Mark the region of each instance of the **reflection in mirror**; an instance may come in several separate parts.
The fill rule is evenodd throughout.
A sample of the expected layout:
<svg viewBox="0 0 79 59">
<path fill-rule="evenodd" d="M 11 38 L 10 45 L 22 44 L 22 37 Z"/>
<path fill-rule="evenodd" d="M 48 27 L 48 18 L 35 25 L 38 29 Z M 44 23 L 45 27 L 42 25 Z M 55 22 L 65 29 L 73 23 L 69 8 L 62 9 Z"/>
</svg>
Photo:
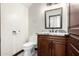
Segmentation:
<svg viewBox="0 0 79 59">
<path fill-rule="evenodd" d="M 59 15 L 55 16 L 49 16 L 49 22 L 50 26 L 48 27 L 53 28 L 54 26 L 54 28 L 58 27 L 56 28 L 60 28 L 60 22 L 61 16 Z"/>
</svg>

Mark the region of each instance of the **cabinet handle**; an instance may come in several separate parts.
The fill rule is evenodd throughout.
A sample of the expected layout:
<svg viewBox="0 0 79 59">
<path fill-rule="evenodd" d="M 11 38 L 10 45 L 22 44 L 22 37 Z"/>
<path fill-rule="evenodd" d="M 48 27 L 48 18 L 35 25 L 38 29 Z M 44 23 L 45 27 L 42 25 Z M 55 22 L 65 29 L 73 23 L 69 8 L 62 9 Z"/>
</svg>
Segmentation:
<svg viewBox="0 0 79 59">
<path fill-rule="evenodd" d="M 49 46 L 50 49 L 51 47 L 51 41 L 48 46 Z"/>
<path fill-rule="evenodd" d="M 55 48 L 54 47 L 53 40 L 51 43 L 51 49 Z"/>
<path fill-rule="evenodd" d="M 49 48 L 53 49 L 54 47 L 53 48 L 53 43 L 52 40 L 49 44 Z"/>
</svg>

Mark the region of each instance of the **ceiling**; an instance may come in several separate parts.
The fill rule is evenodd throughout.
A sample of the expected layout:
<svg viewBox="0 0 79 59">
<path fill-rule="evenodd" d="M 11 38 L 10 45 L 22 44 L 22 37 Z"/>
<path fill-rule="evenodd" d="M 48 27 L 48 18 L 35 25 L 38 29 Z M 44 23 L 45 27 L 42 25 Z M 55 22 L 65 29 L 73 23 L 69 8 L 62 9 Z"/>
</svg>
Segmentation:
<svg viewBox="0 0 79 59">
<path fill-rule="evenodd" d="M 32 4 L 33 3 L 23 3 L 28 9 Z"/>
</svg>

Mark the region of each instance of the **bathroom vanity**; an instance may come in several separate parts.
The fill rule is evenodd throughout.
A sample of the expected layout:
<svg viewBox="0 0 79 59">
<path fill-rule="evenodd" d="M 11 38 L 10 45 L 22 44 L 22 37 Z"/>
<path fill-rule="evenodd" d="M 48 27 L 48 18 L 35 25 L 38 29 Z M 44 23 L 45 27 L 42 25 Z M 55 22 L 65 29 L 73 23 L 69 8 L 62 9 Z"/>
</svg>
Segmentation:
<svg viewBox="0 0 79 59">
<path fill-rule="evenodd" d="M 38 33 L 38 56 L 65 56 L 66 54 L 66 39 L 67 41 L 66 35 L 65 37 L 66 32 L 63 28 L 62 30 L 63 26 L 61 25 L 63 25 L 62 21 L 63 17 L 62 19 L 62 14 L 63 10 L 62 12 L 63 8 L 61 7 L 58 8 L 49 10 L 46 10 L 45 13 L 45 29 L 51 29 L 48 33 L 43 31 L 41 31 L 45 33 Z"/>
<path fill-rule="evenodd" d="M 63 28 L 62 30 L 63 26 L 62 27 L 63 23 L 62 24 L 63 19 L 62 21 L 63 17 L 61 16 L 63 16 L 62 11 L 63 13 L 63 7 L 59 7 L 59 8 L 52 9 L 50 10 L 46 10 L 45 13 L 45 29 L 51 29 L 49 32 L 49 33 L 44 32 L 46 33 L 39 33 L 38 36 L 38 56 L 65 56 L 66 55 L 65 51 L 66 53 L 66 39 L 65 34 L 66 32 Z M 57 29 L 57 30 L 56 31 L 56 29 Z"/>
<path fill-rule="evenodd" d="M 65 56 L 66 54 L 66 42 L 67 38 L 65 36 L 51 35 L 38 34 L 38 56 Z"/>
<path fill-rule="evenodd" d="M 59 34 L 61 33 L 57 34 L 49 34 L 51 33 L 47 34 L 46 33 L 42 34 L 44 33 L 38 34 L 38 56 L 79 56 L 79 4 L 70 4 L 69 7 L 69 28 L 68 26 L 69 32 L 69 36 L 63 35 Z M 57 29 L 58 27 L 54 27 L 51 23 L 55 24 L 54 23 L 56 24 L 54 25 L 58 24 L 52 21 L 50 24 L 50 20 L 54 20 L 54 17 L 50 18 L 51 14 L 50 15 L 51 11 L 50 10 L 49 14 L 47 10 L 46 16 L 47 14 L 46 18 L 47 16 L 46 20 L 48 23 L 47 22 L 45 26 L 46 26 L 45 30 L 46 28 L 49 29 Z M 58 17 L 57 13 L 56 16 L 59 20 L 62 18 L 58 18 Z M 61 28 L 63 27 L 59 24 L 59 28 Z M 56 9 L 55 11 L 57 12 L 57 11 L 61 9 Z M 62 16 L 61 10 L 59 14 Z M 49 15 L 49 20 L 48 18 Z M 49 26 L 52 25 L 51 27 Z M 52 32 L 54 31 L 49 31 Z M 56 30 L 55 32 L 57 32 Z M 60 21 L 59 22 L 60 24 Z"/>
</svg>

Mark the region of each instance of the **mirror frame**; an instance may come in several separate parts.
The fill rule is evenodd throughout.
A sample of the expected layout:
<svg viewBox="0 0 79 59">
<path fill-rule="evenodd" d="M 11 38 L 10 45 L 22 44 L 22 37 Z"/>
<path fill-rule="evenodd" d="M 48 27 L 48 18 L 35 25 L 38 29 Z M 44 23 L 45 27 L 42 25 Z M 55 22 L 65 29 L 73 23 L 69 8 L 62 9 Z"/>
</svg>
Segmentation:
<svg viewBox="0 0 79 59">
<path fill-rule="evenodd" d="M 45 29 L 61 29 L 62 27 L 62 7 L 59 8 L 48 10 L 45 11 Z M 60 15 L 60 27 L 52 27 L 47 27 L 47 24 L 46 13 L 52 11 L 56 10 L 60 9 L 61 9 L 61 13 L 60 11 L 61 14 L 54 15 L 52 16 L 59 16 Z M 49 26 L 50 26 L 50 19 L 49 21 Z M 51 16 L 50 14 L 49 18 Z"/>
</svg>

